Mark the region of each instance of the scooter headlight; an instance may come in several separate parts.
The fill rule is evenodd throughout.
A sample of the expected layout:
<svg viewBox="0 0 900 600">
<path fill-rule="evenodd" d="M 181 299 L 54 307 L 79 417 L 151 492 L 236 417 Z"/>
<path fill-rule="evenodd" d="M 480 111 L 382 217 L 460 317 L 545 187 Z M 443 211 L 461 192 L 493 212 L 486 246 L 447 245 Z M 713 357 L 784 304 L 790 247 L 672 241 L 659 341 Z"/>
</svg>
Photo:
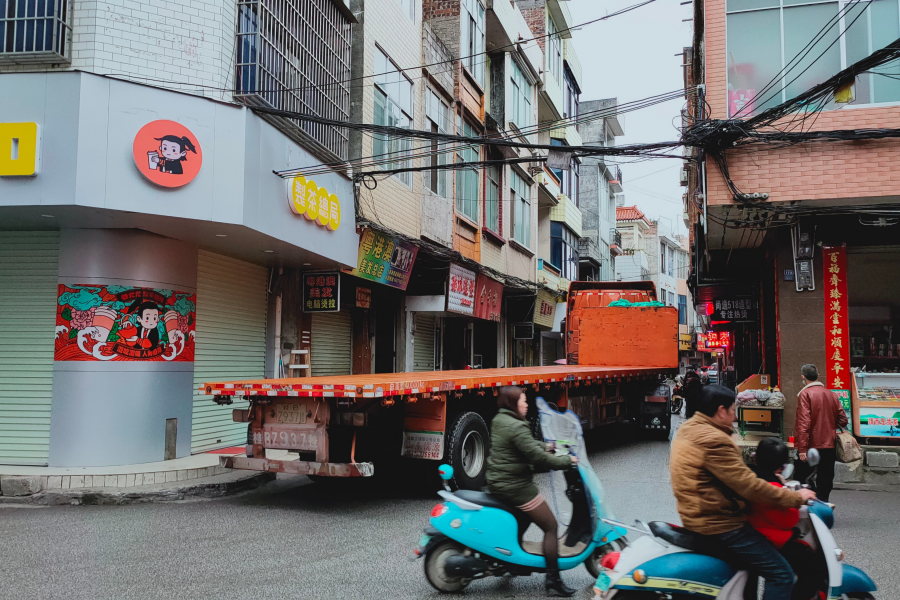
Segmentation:
<svg viewBox="0 0 900 600">
<path fill-rule="evenodd" d="M 635 582 L 639 584 L 643 584 L 647 582 L 648 578 L 647 574 L 641 569 L 636 569 L 632 574 L 632 578 Z"/>
</svg>

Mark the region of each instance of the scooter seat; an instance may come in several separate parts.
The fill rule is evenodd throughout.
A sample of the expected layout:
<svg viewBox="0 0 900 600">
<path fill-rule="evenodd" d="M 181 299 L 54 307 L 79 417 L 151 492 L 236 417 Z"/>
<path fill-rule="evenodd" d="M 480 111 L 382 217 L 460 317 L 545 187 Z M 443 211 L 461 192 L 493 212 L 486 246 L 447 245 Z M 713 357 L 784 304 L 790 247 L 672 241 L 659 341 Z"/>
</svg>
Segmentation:
<svg viewBox="0 0 900 600">
<path fill-rule="evenodd" d="M 722 558 L 731 556 L 726 548 L 708 537 L 678 526 L 663 522 L 650 522 L 649 527 L 654 536 L 676 546 L 690 550 L 697 553 Z"/>
<path fill-rule="evenodd" d="M 499 509 L 509 513 L 514 517 L 518 525 L 520 539 L 530 524 L 531 520 L 524 511 L 506 504 L 495 497 L 485 492 L 466 490 L 459 490 L 453 493 L 458 497 L 464 500 L 481 506 Z"/>
</svg>

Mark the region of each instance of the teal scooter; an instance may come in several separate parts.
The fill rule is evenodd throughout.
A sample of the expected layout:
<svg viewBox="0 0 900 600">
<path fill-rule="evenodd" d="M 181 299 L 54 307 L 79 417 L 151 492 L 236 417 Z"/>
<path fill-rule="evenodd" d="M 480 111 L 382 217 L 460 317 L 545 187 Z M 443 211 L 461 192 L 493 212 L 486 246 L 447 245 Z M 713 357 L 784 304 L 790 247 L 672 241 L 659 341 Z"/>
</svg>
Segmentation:
<svg viewBox="0 0 900 600">
<path fill-rule="evenodd" d="M 438 469 L 446 489 L 438 493 L 444 500 L 432 509 L 429 527 L 425 530 L 415 554 L 424 558 L 424 570 L 428 582 L 440 592 L 453 593 L 462 591 L 472 580 L 495 576 L 516 576 L 547 572 L 540 542 L 523 541 L 523 535 L 531 522 L 525 513 L 504 503 L 484 492 L 451 489 L 449 483 L 453 477 L 453 468 L 442 464 Z M 559 545 L 559 567 L 561 571 L 572 569 L 584 564 L 593 577 L 599 576 L 602 557 L 623 547 L 625 529 L 607 524 L 603 519 L 614 519 L 603 503 L 603 488 L 588 459 L 579 417 L 570 411 L 560 413 L 538 396 L 537 403 L 543 436 L 557 454 L 570 454 L 579 458 L 578 464 L 562 472 L 566 483 L 565 493 L 572 505 L 571 519 Z"/>
</svg>

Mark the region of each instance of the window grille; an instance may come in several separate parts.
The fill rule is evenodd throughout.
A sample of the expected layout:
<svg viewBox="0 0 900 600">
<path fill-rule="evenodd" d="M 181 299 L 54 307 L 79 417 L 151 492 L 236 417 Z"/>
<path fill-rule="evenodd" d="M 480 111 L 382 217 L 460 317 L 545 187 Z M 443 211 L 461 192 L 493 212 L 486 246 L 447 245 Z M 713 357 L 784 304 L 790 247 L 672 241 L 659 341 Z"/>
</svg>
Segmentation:
<svg viewBox="0 0 900 600">
<path fill-rule="evenodd" d="M 236 88 L 235 96 L 249 104 L 314 115 L 333 120 L 348 121 L 350 102 L 349 84 L 350 70 L 351 24 L 332 0 L 238 0 Z M 348 156 L 348 130 L 306 121 L 290 121 L 310 138 L 342 160 Z"/>
<path fill-rule="evenodd" d="M 68 50 L 70 33 L 68 0 L 0 0 L 0 64 L 47 63 L 69 62 Z"/>
</svg>

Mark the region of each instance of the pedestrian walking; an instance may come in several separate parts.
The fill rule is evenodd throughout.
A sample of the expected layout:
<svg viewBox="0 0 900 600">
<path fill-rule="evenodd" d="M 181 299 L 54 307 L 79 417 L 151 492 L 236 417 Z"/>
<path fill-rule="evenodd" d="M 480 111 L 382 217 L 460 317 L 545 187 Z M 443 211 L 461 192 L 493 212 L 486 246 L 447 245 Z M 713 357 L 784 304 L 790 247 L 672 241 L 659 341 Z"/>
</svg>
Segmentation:
<svg viewBox="0 0 900 600">
<path fill-rule="evenodd" d="M 835 461 L 835 440 L 837 427 L 847 427 L 848 420 L 837 394 L 827 389 L 818 379 L 818 371 L 816 365 L 806 364 L 800 369 L 804 388 L 798 393 L 799 401 L 794 432 L 795 443 L 801 462 L 806 463 L 808 451 L 812 448 L 818 449 L 820 457 L 815 487 L 819 500 L 827 501 L 833 488 Z M 809 474 L 811 469 L 807 464 L 801 464 L 798 470 L 798 477 L 802 482 Z"/>
</svg>

